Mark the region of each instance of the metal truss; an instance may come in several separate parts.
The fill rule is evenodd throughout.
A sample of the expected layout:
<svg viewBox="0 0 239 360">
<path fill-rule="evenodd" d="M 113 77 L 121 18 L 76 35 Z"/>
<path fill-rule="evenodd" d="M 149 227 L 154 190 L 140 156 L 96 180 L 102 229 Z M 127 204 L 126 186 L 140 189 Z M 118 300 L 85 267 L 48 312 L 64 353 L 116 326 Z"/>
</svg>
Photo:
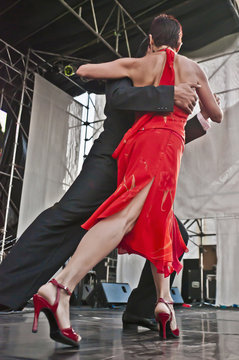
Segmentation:
<svg viewBox="0 0 239 360">
<path fill-rule="evenodd" d="M 184 225 L 186 228 L 189 234 L 190 239 L 191 238 L 196 237 L 204 238 L 202 237 L 209 236 L 214 236 L 217 234 L 213 233 L 204 233 L 203 228 L 203 220 L 205 220 L 200 218 L 198 219 L 189 219 L 185 220 Z M 190 228 L 194 225 L 196 224 L 197 225 L 198 231 L 195 231 Z"/>
<path fill-rule="evenodd" d="M 8 112 L 11 110 L 13 117 L 17 119 L 17 115 L 16 110 L 12 109 L 15 102 L 20 106 L 23 81 L 25 73 L 26 66 L 28 62 L 28 56 L 23 55 L 23 54 L 2 40 L 0 38 L 0 78 L 3 85 L 1 95 L 1 107 L 4 108 L 4 104 L 8 108 Z M 33 84 L 33 78 L 26 74 L 25 95 L 22 101 L 22 106 L 28 107 L 31 103 Z M 33 61 L 29 66 L 35 67 L 36 65 Z"/>
<path fill-rule="evenodd" d="M 61 4 L 79 20 L 91 33 L 95 35 L 97 41 L 101 41 L 112 53 L 118 57 L 122 57 L 119 51 L 120 43 L 120 39 L 123 34 L 124 40 L 124 44 L 126 44 L 128 56 L 131 57 L 131 53 L 130 44 L 128 36 L 128 31 L 133 28 L 136 28 L 138 32 L 139 32 L 145 36 L 147 35 L 141 27 L 133 18 L 121 4 L 118 0 L 112 1 L 112 8 L 108 12 L 106 19 L 102 25 L 101 23 L 101 29 L 97 17 L 97 9 L 93 0 L 84 1 L 83 5 L 78 8 L 78 13 L 76 7 L 72 7 L 64 0 L 58 0 Z M 84 7 L 90 4 L 91 12 L 93 23 L 94 25 L 90 24 L 87 20 L 84 19 Z M 112 18 L 116 13 L 116 24 L 109 28 L 109 23 Z M 115 47 L 109 42 L 109 38 L 113 35 L 115 39 Z M 85 48 L 89 46 L 92 46 L 92 42 L 83 46 Z M 75 52 L 81 49 L 81 48 L 75 49 Z"/>
<path fill-rule="evenodd" d="M 21 127 L 21 119 L 23 107 L 25 104 L 25 98 L 27 102 L 31 101 L 31 97 L 29 93 L 30 88 L 27 83 L 27 77 L 29 62 L 29 53 L 25 56 L 1 40 L 1 48 L 0 52 L 1 56 L 0 63 L 1 63 L 0 76 L 3 82 L 11 87 L 7 93 L 10 94 L 11 100 L 8 96 L 5 91 L 2 91 L 2 95 L 1 104 L 5 102 L 7 107 L 11 112 L 16 121 L 15 142 L 14 140 L 12 162 L 10 166 L 10 174 L 6 174 L 9 178 L 9 184 L 8 189 L 6 209 L 4 222 L 4 226 L 2 232 L 3 236 L 0 257 L 0 262 L 3 260 L 5 244 L 7 237 L 7 222 L 9 214 L 13 181 L 13 178 L 20 180 L 19 174 L 17 170 L 16 157 L 19 134 Z M 12 106 L 12 95 L 15 94 L 14 98 L 17 102 L 18 107 Z"/>
<path fill-rule="evenodd" d="M 23 54 L 4 41 L 0 39 L 0 78 L 1 82 L 0 109 L 5 110 L 16 122 L 15 138 L 13 146 L 13 150 L 11 163 L 6 171 L 1 171 L 0 174 L 9 178 L 8 186 L 7 190 L 0 181 L 0 187 L 7 200 L 4 221 L 4 226 L 1 230 L 2 240 L 0 240 L 0 264 L 5 256 L 5 251 L 10 249 L 16 240 L 7 235 L 7 229 L 10 206 L 18 213 L 18 209 L 11 198 L 13 183 L 13 179 L 23 182 L 23 179 L 18 169 L 19 167 L 16 161 L 19 137 L 21 130 L 28 139 L 28 135 L 21 122 L 23 109 L 27 109 L 30 122 L 30 117 L 34 87 L 34 74 L 37 73 L 44 77 L 45 73 L 54 67 L 54 63 L 57 58 L 57 62 L 86 62 L 86 59 L 82 59 L 64 56 L 61 57 L 59 54 L 45 53 L 29 49 L 27 56 Z M 89 102 L 96 108 L 89 94 L 88 93 L 88 105 L 84 106 L 86 109 L 86 119 L 80 119 L 80 126 L 85 126 L 85 142 L 91 140 L 87 138 L 87 126 L 94 127 L 94 121 L 90 122 L 88 118 Z M 69 77 L 65 76 L 63 72 L 63 68 L 59 68 L 57 72 L 59 76 L 63 77 L 76 86 L 85 92 L 84 88 Z M 43 55 L 52 56 L 52 62 L 44 58 Z M 85 151 L 86 147 L 84 147 L 84 157 L 86 157 Z M 98 120 L 98 122 L 105 120 Z"/>
</svg>

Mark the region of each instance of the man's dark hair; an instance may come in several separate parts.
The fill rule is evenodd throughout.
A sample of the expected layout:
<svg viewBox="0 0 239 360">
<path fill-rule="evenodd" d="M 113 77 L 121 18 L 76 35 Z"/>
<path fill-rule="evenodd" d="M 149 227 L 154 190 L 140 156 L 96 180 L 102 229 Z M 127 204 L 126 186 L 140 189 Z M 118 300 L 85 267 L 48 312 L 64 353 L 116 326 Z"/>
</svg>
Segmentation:
<svg viewBox="0 0 239 360">
<path fill-rule="evenodd" d="M 174 16 L 163 14 L 160 15 L 154 18 L 151 24 L 149 33 L 151 34 L 155 44 L 155 46 L 160 47 L 158 46 L 166 45 L 174 49 L 178 49 L 181 43 L 182 35 L 182 29 L 181 25 L 178 20 L 173 17 Z"/>
<path fill-rule="evenodd" d="M 137 58 L 144 57 L 146 55 L 147 49 L 149 45 L 149 38 L 148 36 L 144 38 L 140 44 L 137 50 L 135 57 Z"/>
</svg>

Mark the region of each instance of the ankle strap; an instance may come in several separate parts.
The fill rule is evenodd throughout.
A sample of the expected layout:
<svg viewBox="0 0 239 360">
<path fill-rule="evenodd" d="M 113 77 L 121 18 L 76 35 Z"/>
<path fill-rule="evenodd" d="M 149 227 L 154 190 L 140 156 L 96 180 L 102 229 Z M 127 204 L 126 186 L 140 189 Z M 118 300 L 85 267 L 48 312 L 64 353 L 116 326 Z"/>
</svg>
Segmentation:
<svg viewBox="0 0 239 360">
<path fill-rule="evenodd" d="M 169 305 L 173 305 L 175 303 L 173 302 L 168 302 L 163 299 L 164 298 L 159 298 L 157 301 L 156 305 L 159 303 L 164 303 L 167 307 L 170 313 L 170 322 L 172 318 L 172 311 L 169 306 Z"/>
<path fill-rule="evenodd" d="M 54 278 L 49 281 L 49 282 L 56 286 L 58 288 L 65 290 L 68 295 L 71 296 L 72 294 L 72 293 L 69 289 L 69 288 L 59 283 L 58 283 Z"/>
<path fill-rule="evenodd" d="M 159 298 L 156 303 L 156 305 L 159 303 L 163 303 L 167 305 L 172 305 L 175 303 L 173 302 L 168 302 L 163 299 L 164 298 Z"/>
</svg>

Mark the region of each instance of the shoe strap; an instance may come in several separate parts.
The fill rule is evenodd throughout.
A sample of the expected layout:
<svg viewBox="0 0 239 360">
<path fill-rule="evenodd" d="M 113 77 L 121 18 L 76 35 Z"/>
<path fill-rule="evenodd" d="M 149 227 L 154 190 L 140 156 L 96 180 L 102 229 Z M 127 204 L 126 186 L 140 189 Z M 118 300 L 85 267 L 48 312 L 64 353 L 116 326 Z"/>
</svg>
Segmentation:
<svg viewBox="0 0 239 360">
<path fill-rule="evenodd" d="M 54 279 L 54 278 L 49 281 L 49 282 L 56 286 L 58 289 L 62 289 L 66 291 L 66 292 L 70 297 L 72 294 L 72 293 L 69 289 L 69 288 L 59 283 Z"/>
<path fill-rule="evenodd" d="M 169 306 L 170 305 L 174 305 L 174 302 L 168 302 L 163 299 L 164 298 L 159 298 L 156 303 L 156 305 L 159 303 L 164 303 L 168 308 L 170 312 L 170 317 L 172 320 L 172 311 Z"/>
<path fill-rule="evenodd" d="M 156 305 L 159 303 L 165 303 L 167 306 L 167 304 L 172 305 L 174 305 L 174 302 L 168 302 L 163 299 L 164 298 L 159 298 L 156 303 Z"/>
</svg>

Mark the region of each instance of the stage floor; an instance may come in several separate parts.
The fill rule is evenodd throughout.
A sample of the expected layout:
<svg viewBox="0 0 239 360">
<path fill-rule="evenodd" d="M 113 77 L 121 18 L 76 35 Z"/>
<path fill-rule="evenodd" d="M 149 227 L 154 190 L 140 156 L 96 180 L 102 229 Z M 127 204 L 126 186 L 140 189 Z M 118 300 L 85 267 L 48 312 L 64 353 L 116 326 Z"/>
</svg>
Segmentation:
<svg viewBox="0 0 239 360">
<path fill-rule="evenodd" d="M 0 315 L 0 360 L 7 360 L 20 359 L 66 360 L 129 360 L 133 359 L 152 360 L 162 359 L 167 360 L 213 360 L 217 359 L 224 360 L 239 360 L 239 310 L 219 310 L 211 307 L 207 308 L 194 307 L 187 309 L 181 307 L 176 309 L 177 318 L 181 333 L 180 339 L 164 341 L 160 340 L 157 333 L 141 327 L 136 331 L 123 331 L 121 320 L 123 309 L 94 309 L 82 307 L 83 308 L 72 308 L 71 318 L 73 327 L 82 337 L 80 349 L 76 349 L 55 343 L 48 337 L 49 329 L 46 318 L 41 313 L 38 334 L 32 334 L 31 330 L 33 315 L 32 309 L 28 309 L 22 313 L 5 315 Z"/>
</svg>

